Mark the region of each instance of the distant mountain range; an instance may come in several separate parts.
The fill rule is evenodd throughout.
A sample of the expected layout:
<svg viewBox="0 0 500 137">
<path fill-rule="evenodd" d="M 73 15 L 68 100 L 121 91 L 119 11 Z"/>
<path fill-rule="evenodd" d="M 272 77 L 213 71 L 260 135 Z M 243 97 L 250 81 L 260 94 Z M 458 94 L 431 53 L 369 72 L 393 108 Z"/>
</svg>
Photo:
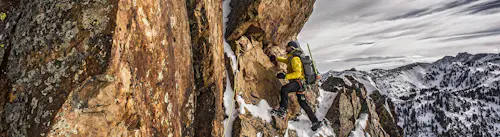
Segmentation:
<svg viewBox="0 0 500 137">
<path fill-rule="evenodd" d="M 447 56 L 433 63 L 416 63 L 388 70 L 376 69 L 369 71 L 365 71 L 347 70 L 342 72 L 332 71 L 323 74 L 322 82 L 331 76 L 338 77 L 342 77 L 346 75 L 351 75 L 364 85 L 369 93 L 377 90 L 382 94 L 390 98 L 396 107 L 395 111 L 398 119 L 398 125 L 404 129 L 404 136 L 491 136 L 495 137 L 500 136 L 500 54 L 478 54 L 474 55 L 466 53 L 461 53 L 454 57 Z"/>
</svg>

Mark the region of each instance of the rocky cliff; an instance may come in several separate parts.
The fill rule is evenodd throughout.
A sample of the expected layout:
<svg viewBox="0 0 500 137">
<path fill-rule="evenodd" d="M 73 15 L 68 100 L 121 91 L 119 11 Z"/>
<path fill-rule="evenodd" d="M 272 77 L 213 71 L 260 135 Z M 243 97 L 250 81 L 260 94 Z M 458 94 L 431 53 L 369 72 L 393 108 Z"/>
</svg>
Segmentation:
<svg viewBox="0 0 500 137">
<path fill-rule="evenodd" d="M 12 0 L 2 0 L 0 6 L 8 15 L 7 20 L 1 23 L 0 40 L 6 46 L 0 48 L 2 55 L 0 82 L 0 111 L 1 115 L 0 136 L 105 136 L 194 136 L 207 133 L 220 137 L 222 116 L 222 94 L 224 77 L 221 17 L 222 10 L 219 1 L 169 1 L 147 0 L 140 1 L 130 0 L 86 0 L 78 1 L 62 0 L 42 1 Z M 211 116 L 205 117 L 206 112 L 213 112 Z M 11 8 L 4 8 L 3 4 L 9 4 Z M 202 126 L 205 130 L 193 130 Z"/>
<path fill-rule="evenodd" d="M 361 133 L 368 134 L 371 136 L 384 137 L 392 136 L 397 137 L 403 136 L 403 130 L 397 126 L 397 119 L 395 118 L 394 105 L 388 98 L 382 95 L 377 91 L 367 91 L 365 85 L 350 75 L 340 75 L 336 76 L 328 76 L 323 82 L 321 86 L 324 90 L 332 92 L 336 94 L 332 105 L 327 113 L 325 118 L 329 120 L 337 136 L 346 136 L 356 134 L 350 131 L 355 129 L 358 124 L 365 124 Z M 359 123 L 360 120 L 355 120 L 360 118 L 364 114 L 368 115 L 365 123 Z"/>
<path fill-rule="evenodd" d="M 267 116 L 256 116 L 257 111 L 243 105 L 257 105 L 261 107 L 263 102 L 267 106 L 262 113 L 266 113 L 270 108 L 278 105 L 280 87 L 287 82 L 276 79 L 276 74 L 284 71 L 285 65 L 275 66 L 269 59 L 269 55 L 285 56 L 284 46 L 288 41 L 296 39 L 296 37 L 312 12 L 314 0 L 294 0 L 286 1 L 264 0 L 232 0 L 230 4 L 231 11 L 228 17 L 227 27 L 225 35 L 227 41 L 234 52 L 237 62 L 237 68 L 234 76 L 230 76 L 234 91 L 240 100 L 237 107 L 243 110 L 238 112 L 237 117 L 233 126 L 233 136 L 244 136 L 255 137 L 259 131 L 264 136 L 283 136 L 287 128 L 288 119 L 283 120 L 278 118 Z M 290 94 L 291 102 L 288 117 L 295 118 L 300 112 L 300 108 L 297 102 L 294 94 Z M 307 92 L 308 99 L 315 109 L 316 97 L 318 92 L 316 87 L 316 91 Z"/>
<path fill-rule="evenodd" d="M 318 134 L 309 130 L 310 123 L 301 111 L 294 94 L 290 94 L 289 112 L 286 119 L 272 117 L 267 113 L 271 108 L 278 105 L 280 87 L 288 82 L 276 79 L 276 73 L 285 72 L 285 64 L 274 65 L 269 59 L 270 55 L 285 56 L 284 46 L 289 40 L 294 40 L 312 12 L 315 0 L 234 0 L 230 2 L 231 11 L 223 27 L 222 0 L 189 0 L 183 1 L 137 0 L 42 0 L 38 1 L 18 0 L 0 0 L 0 12 L 6 13 L 6 19 L 0 21 L 0 136 L 164 136 L 173 137 L 196 136 L 314 136 Z M 361 127 L 372 136 L 401 136 L 401 132 L 394 124 L 393 113 L 384 109 L 385 97 L 374 92 L 370 94 L 354 79 L 337 81 L 339 85 L 330 88 L 331 80 L 323 81 L 323 90 L 316 86 L 306 92 L 307 100 L 320 118 L 326 117 L 327 124 L 321 130 L 323 136 L 344 136 L 357 133 Z M 234 54 L 224 57 L 224 38 Z M 231 109 L 224 98 L 234 99 L 237 103 Z M 224 97 L 227 91 L 234 91 L 233 96 Z M 231 127 L 223 126 L 234 120 Z M 235 108 L 233 115 L 226 113 Z M 359 122 L 366 118 L 369 122 Z"/>
</svg>

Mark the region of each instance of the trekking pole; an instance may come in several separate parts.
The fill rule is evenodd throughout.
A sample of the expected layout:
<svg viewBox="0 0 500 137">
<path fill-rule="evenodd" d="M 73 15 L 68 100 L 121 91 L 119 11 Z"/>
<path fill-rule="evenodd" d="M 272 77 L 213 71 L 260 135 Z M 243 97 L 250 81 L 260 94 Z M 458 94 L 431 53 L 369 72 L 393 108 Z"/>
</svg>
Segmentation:
<svg viewBox="0 0 500 137">
<path fill-rule="evenodd" d="M 309 44 L 307 42 L 307 45 L 310 57 L 311 57 L 311 60 L 313 64 L 313 69 L 314 67 L 315 74 L 319 74 L 316 68 L 314 59 L 313 58 L 310 48 Z"/>
</svg>

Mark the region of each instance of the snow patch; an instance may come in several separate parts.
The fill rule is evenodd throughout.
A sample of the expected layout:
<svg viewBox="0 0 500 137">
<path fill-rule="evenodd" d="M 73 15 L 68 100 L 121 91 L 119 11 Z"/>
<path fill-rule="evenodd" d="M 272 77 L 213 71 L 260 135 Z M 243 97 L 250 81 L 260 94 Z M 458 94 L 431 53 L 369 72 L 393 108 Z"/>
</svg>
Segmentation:
<svg viewBox="0 0 500 137">
<path fill-rule="evenodd" d="M 236 72 L 237 68 L 237 60 L 234 51 L 233 52 L 230 46 L 227 42 L 225 38 L 224 39 L 224 51 L 226 54 L 231 60 L 231 61 L 233 72 Z M 223 37 L 225 36 L 227 25 L 228 20 L 228 16 L 231 11 L 231 7 L 229 5 L 231 1 L 232 0 L 224 0 L 223 3 Z"/>
<path fill-rule="evenodd" d="M 335 93 L 331 92 L 324 91 L 322 88 L 319 88 L 319 92 L 320 94 L 317 100 L 319 102 L 318 109 L 316 109 L 316 113 L 315 114 L 319 120 L 325 119 L 324 118 L 326 114 L 329 110 L 332 104 L 338 93 L 336 91 Z"/>
<path fill-rule="evenodd" d="M 349 80 L 344 76 L 341 77 L 347 86 L 352 86 L 352 84 L 350 80 Z"/>
<path fill-rule="evenodd" d="M 235 94 L 230 83 L 231 83 L 229 77 L 229 73 L 226 69 L 226 89 L 224 93 L 223 101 L 225 109 L 225 114 L 229 116 L 229 118 L 226 118 L 223 122 L 225 128 L 224 131 L 224 137 L 232 137 L 232 131 L 233 123 L 236 117 L 237 113 L 235 113 L 234 96 Z M 224 51 L 229 58 L 231 59 L 232 67 L 233 72 L 236 73 L 237 71 L 237 62 L 236 57 L 234 53 L 227 42 L 225 38 L 224 39 Z M 223 37 L 226 31 L 226 27 L 227 17 L 231 11 L 229 4 L 232 0 L 224 0 L 223 5 L 223 22 L 224 20 L 223 29 Z"/>
<path fill-rule="evenodd" d="M 364 131 L 366 127 L 368 118 L 368 114 L 364 113 L 362 113 L 356 121 L 355 124 L 355 130 L 350 132 L 352 133 L 348 136 L 351 137 L 370 137 L 370 135 L 369 134 L 364 132 Z"/>
<path fill-rule="evenodd" d="M 306 117 L 305 112 L 303 112 L 302 115 L 301 115 L 298 117 L 299 121 L 289 121 L 288 124 L 288 129 L 286 130 L 295 130 L 297 134 L 298 137 L 310 137 L 329 136 L 335 136 L 335 132 L 334 134 L 333 129 L 330 125 L 326 125 L 326 124 L 321 127 L 316 131 L 312 131 L 311 128 L 311 123 L 307 116 Z M 287 137 L 288 133 L 284 136 Z"/>
<path fill-rule="evenodd" d="M 495 75 L 499 75 L 500 74 L 500 70 L 497 70 L 490 72 Z"/>
<path fill-rule="evenodd" d="M 231 83 L 229 77 L 226 77 L 226 90 L 225 90 L 223 98 L 224 104 L 223 104 L 226 109 L 225 110 L 225 114 L 231 117 L 229 118 L 231 119 L 226 118 L 223 122 L 225 128 L 226 127 L 228 129 L 225 129 L 225 137 L 231 137 L 232 135 L 232 131 L 233 123 L 237 115 L 236 110 L 234 103 L 234 94 L 235 94 L 232 88 Z M 226 69 L 226 74 L 230 74 L 229 73 Z M 232 115 L 231 113 L 232 111 Z"/>
<path fill-rule="evenodd" d="M 484 68 L 475 68 L 476 71 L 483 72 L 485 71 Z"/>
<path fill-rule="evenodd" d="M 365 88 L 368 96 L 370 96 L 374 90 L 375 91 L 379 89 L 373 85 L 375 85 L 375 84 L 372 79 L 371 77 L 367 76 L 366 77 L 358 78 L 357 77 L 357 81 L 364 85 Z"/>
<path fill-rule="evenodd" d="M 392 118 L 394 118 L 392 113 L 391 112 L 389 108 L 388 101 L 388 99 L 386 99 L 385 102 L 384 107 L 388 113 L 389 113 Z"/>
<path fill-rule="evenodd" d="M 238 94 L 237 100 L 240 107 L 239 109 L 239 113 L 241 114 L 245 114 L 245 107 L 252 115 L 252 116 L 260 118 L 264 120 L 269 123 L 272 119 L 270 113 L 268 112 L 272 109 L 266 100 L 262 99 L 257 106 L 252 104 L 246 104 L 244 99 L 239 95 Z"/>
<path fill-rule="evenodd" d="M 289 121 L 288 124 L 288 128 L 285 134 L 285 137 L 288 137 L 288 130 L 295 130 L 297 134 L 297 136 L 302 137 L 312 137 L 327 136 L 331 136 L 335 137 L 335 133 L 333 132 L 333 128 L 329 125 L 325 124 L 320 128 L 316 131 L 312 131 L 311 128 L 311 123 L 307 116 L 305 112 L 304 112 L 298 117 L 299 121 Z M 337 95 L 337 93 L 327 92 L 329 91 L 324 91 L 323 89 L 319 88 L 319 92 L 320 94 L 317 100 L 319 102 L 317 110 L 315 114 L 319 120 L 323 119 L 330 108 L 334 100 Z"/>
</svg>

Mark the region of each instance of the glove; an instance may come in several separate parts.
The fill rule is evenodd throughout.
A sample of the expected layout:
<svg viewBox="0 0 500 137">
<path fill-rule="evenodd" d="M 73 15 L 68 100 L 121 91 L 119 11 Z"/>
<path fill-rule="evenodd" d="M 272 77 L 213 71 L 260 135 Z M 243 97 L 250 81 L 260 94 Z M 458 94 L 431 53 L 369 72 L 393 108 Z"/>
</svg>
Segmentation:
<svg viewBox="0 0 500 137">
<path fill-rule="evenodd" d="M 285 79 L 286 75 L 283 73 L 278 73 L 277 76 L 278 79 Z"/>
<path fill-rule="evenodd" d="M 271 61 L 272 62 L 276 61 L 276 56 L 274 55 L 272 55 L 269 57 Z"/>
<path fill-rule="evenodd" d="M 271 62 L 276 66 L 278 65 L 276 58 L 276 56 L 274 55 L 272 55 L 269 57 Z"/>
</svg>

